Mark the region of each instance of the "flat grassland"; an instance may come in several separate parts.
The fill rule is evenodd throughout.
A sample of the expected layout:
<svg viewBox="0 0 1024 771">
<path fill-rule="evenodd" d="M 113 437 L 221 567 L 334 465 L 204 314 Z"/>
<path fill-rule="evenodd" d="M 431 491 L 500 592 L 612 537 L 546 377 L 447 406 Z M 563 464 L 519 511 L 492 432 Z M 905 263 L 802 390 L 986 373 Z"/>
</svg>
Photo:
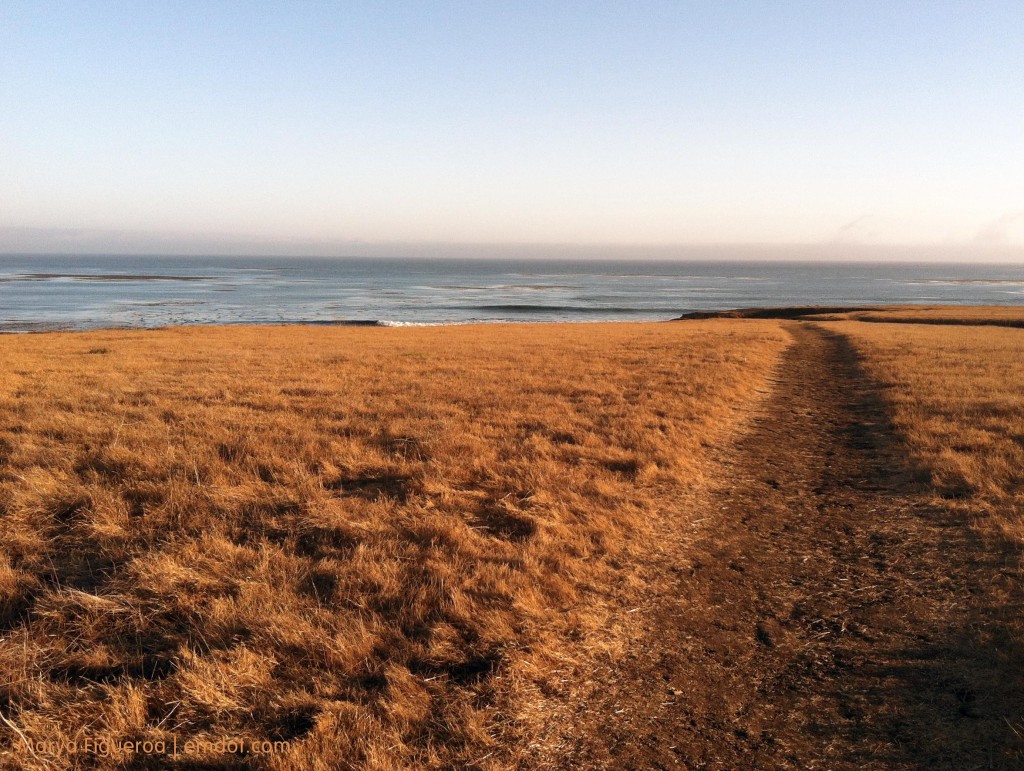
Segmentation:
<svg viewBox="0 0 1024 771">
<path fill-rule="evenodd" d="M 0 768 L 489 768 L 643 764 L 772 767 L 959 767 L 1024 758 L 1024 692 L 1017 674 L 1024 656 L 1020 554 L 1024 536 L 1024 330 L 1024 308 L 898 307 L 731 311 L 718 318 L 659 324 L 508 325 L 422 328 L 209 327 L 0 336 Z M 122 743 L 162 740 L 167 750 L 147 755 Z M 223 740 L 241 742 L 247 752 L 224 752 Z"/>
<path fill-rule="evenodd" d="M 0 338 L 0 713 L 0 761 L 10 768 L 163 767 L 170 759 L 114 748 L 108 757 L 65 751 L 71 742 L 173 741 L 187 767 L 315 769 L 514 765 L 515 744 L 495 737 L 528 737 L 539 720 L 531 697 L 557 687 L 559 661 L 584 660 L 594 646 L 615 644 L 606 610 L 645 590 L 636 568 L 668 519 L 688 516 L 679 502 L 699 489 L 710 472 L 709 451 L 736 431 L 760 396 L 788 338 L 776 321 L 709 321 L 688 324 L 530 325 L 397 329 L 226 327 L 7 336 Z M 224 756 L 215 747 L 184 749 L 187 740 L 271 741 L 272 753 Z"/>
<path fill-rule="evenodd" d="M 977 322 L 1016 320 L 1024 323 L 1024 309 L 944 309 L 918 312 L 928 323 L 869 323 L 844 322 L 827 326 L 847 336 L 862 356 L 867 371 L 883 389 L 894 425 L 939 496 L 957 503 L 1017 541 L 1024 544 L 1024 332 L 1016 329 L 994 328 Z M 887 314 L 878 314 L 878 320 L 887 320 Z M 935 320 L 949 318 L 949 324 Z"/>
<path fill-rule="evenodd" d="M 1024 306 L 893 305 L 844 310 L 831 308 L 748 309 L 722 312 L 722 318 L 774 318 L 821 322 L 822 327 L 845 337 L 857 349 L 868 375 L 881 390 L 895 429 L 938 495 L 947 500 L 961 500 L 982 509 L 1010 536 L 1024 542 L 1024 337 L 1018 328 L 1024 328 Z"/>
<path fill-rule="evenodd" d="M 845 319 L 872 322 L 972 326 L 991 326 L 1024 327 L 1024 306 L 963 306 L 941 305 L 905 305 L 901 306 L 888 306 L 823 315 L 818 318 Z"/>
</svg>

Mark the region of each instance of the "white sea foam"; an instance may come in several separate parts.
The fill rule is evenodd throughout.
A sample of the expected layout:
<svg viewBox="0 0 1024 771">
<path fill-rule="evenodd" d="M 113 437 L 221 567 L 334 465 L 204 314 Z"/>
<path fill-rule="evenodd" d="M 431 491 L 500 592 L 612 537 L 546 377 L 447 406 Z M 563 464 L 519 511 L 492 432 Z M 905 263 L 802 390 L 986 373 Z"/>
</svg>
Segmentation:
<svg viewBox="0 0 1024 771">
<path fill-rule="evenodd" d="M 388 326 L 432 326 L 448 324 L 569 321 L 666 320 L 690 311 L 776 305 L 913 303 L 941 301 L 971 304 L 1019 304 L 1024 286 L 1024 265 L 787 263 L 661 262 L 538 260 L 534 262 L 497 261 L 368 259 L 319 260 L 255 258 L 184 258 L 23 256 L 0 256 L 0 276 L 6 325 L 58 324 L 73 328 L 92 328 L 124 323 L 143 328 L 173 324 L 248 323 L 358 324 Z"/>
<path fill-rule="evenodd" d="M 445 326 L 466 322 L 419 322 L 392 320 L 377 320 L 376 325 L 383 327 L 422 327 Z"/>
</svg>

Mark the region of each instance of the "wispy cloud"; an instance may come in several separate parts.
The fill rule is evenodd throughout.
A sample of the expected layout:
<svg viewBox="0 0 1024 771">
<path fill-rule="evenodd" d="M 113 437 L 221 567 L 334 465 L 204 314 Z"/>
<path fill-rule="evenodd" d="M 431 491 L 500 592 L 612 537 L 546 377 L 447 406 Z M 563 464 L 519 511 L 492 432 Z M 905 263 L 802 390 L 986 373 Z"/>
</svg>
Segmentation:
<svg viewBox="0 0 1024 771">
<path fill-rule="evenodd" d="M 875 225 L 876 215 L 865 213 L 839 227 L 831 239 L 832 243 L 851 244 L 862 243 L 866 241 L 873 241 L 878 235 Z"/>
<path fill-rule="evenodd" d="M 1006 211 L 1005 213 L 979 230 L 974 239 L 976 243 L 999 244 L 1004 244 L 1013 240 L 1014 231 L 1019 230 L 1024 231 L 1024 209 Z"/>
</svg>

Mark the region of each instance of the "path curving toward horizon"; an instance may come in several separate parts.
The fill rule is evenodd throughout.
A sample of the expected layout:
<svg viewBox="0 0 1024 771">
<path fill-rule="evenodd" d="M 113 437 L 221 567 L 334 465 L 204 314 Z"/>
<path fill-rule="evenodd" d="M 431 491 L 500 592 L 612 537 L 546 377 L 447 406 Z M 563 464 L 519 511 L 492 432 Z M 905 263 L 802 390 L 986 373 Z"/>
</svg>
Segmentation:
<svg viewBox="0 0 1024 771">
<path fill-rule="evenodd" d="M 1024 653 L 999 620 L 1021 606 L 1019 555 L 980 536 L 930 494 L 889 422 L 881 392 L 866 375 L 848 341 L 819 324 L 789 322 L 794 341 L 783 356 L 773 391 L 747 433 L 720 459 L 725 473 L 711 495 L 701 530 L 666 571 L 671 576 L 643 609 L 645 631 L 633 642 L 626 660 L 612 663 L 594 676 L 603 686 L 578 710 L 575 731 L 559 764 L 616 768 L 1024 768 L 1023 744 L 1012 728 L 1024 714 L 1024 696 L 1017 685 Z"/>
</svg>

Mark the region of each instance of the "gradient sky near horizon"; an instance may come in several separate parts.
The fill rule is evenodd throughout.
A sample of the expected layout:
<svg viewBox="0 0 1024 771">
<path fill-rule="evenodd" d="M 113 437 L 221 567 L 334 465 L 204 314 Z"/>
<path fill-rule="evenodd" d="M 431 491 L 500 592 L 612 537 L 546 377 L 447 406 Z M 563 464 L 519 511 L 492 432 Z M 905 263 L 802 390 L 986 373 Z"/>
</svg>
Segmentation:
<svg viewBox="0 0 1024 771">
<path fill-rule="evenodd" d="M 26 2 L 0 2 L 0 252 L 81 246 L 126 234 L 157 251 L 206 239 L 272 243 L 299 253 L 305 244 L 340 242 L 779 243 L 1024 244 L 1024 2 L 1006 2 L 518 2 Z"/>
</svg>

